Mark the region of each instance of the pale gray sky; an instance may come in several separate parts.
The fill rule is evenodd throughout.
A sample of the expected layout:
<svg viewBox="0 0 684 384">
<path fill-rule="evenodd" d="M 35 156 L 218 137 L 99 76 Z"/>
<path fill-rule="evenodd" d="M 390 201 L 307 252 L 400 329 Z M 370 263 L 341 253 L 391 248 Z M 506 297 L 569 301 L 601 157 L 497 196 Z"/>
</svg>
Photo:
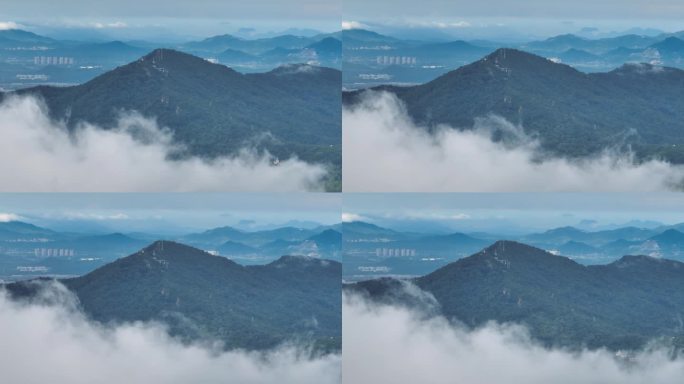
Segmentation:
<svg viewBox="0 0 684 384">
<path fill-rule="evenodd" d="M 344 0 L 343 11 L 345 18 L 351 17 L 369 19 L 392 18 L 425 18 L 462 17 L 487 18 L 508 17 L 570 19 L 681 19 L 684 15 L 684 3 L 680 0 L 597 0 L 522 0 L 518 1 L 502 0 L 429 0 L 425 1 L 407 0 Z"/>
<path fill-rule="evenodd" d="M 500 41 L 523 41 L 543 38 L 566 33 L 576 33 L 585 28 L 596 28 L 597 37 L 610 36 L 623 32 L 643 34 L 654 33 L 646 29 L 655 29 L 670 32 L 684 30 L 684 2 L 680 0 L 577 0 L 573 1 L 545 0 L 483 0 L 479 1 L 459 0 L 430 0 L 426 1 L 404 0 L 345 0 L 343 8 L 343 21 L 359 23 L 369 29 L 405 38 L 412 36 L 422 37 L 476 39 L 488 39 Z"/>
<path fill-rule="evenodd" d="M 640 194 L 618 193 L 441 193 L 430 194 L 410 193 L 384 194 L 345 193 L 343 204 L 346 219 L 354 218 L 392 227 L 419 229 L 443 228 L 465 232 L 488 231 L 498 233 L 526 233 L 564 226 L 580 226 L 586 229 L 603 229 L 626 225 L 647 227 L 657 225 L 655 222 L 666 224 L 684 223 L 684 193 L 648 193 Z"/>
<path fill-rule="evenodd" d="M 163 0 L 108 0 L 104 1 L 90 0 L 2 0 L 0 7 L 0 25 L 10 22 L 19 24 L 33 32 L 58 34 L 61 28 L 91 30 L 98 35 L 124 39 L 162 39 L 166 36 L 171 39 L 196 38 L 235 32 L 241 28 L 253 28 L 262 33 L 277 32 L 295 28 L 300 29 L 312 29 L 328 32 L 339 29 L 342 6 L 340 0 L 251 0 L 247 1 L 225 0 L 197 0 L 191 1 Z"/>
<path fill-rule="evenodd" d="M 299 222 L 314 222 L 322 224 L 334 224 L 340 222 L 341 198 L 340 194 L 312 193 L 182 193 L 157 194 L 115 193 L 78 194 L 70 193 L 28 194 L 2 193 L 0 197 L 0 221 L 12 218 L 56 229 L 67 228 L 90 228 L 101 231 L 173 233 L 202 230 L 220 226 L 236 225 L 246 220 L 253 221 L 255 226 L 295 225 Z"/>
</svg>

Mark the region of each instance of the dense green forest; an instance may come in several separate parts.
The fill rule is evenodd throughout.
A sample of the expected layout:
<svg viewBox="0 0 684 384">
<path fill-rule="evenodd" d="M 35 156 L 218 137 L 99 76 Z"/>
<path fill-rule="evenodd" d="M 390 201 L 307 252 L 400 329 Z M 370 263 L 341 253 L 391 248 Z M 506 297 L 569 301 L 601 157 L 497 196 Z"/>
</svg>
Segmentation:
<svg viewBox="0 0 684 384">
<path fill-rule="evenodd" d="M 472 256 L 456 261 L 425 276 L 409 280 L 435 297 L 439 306 L 439 313 L 456 322 L 471 327 L 482 327 L 489 321 L 524 324 L 535 339 L 547 346 L 575 348 L 607 348 L 613 350 L 637 350 L 653 340 L 659 340 L 667 345 L 684 346 L 684 329 L 681 325 L 681 314 L 684 307 L 684 263 L 645 256 L 627 256 L 607 265 L 583 266 L 563 256 L 557 256 L 537 248 L 511 241 L 500 241 Z M 351 292 L 360 292 L 379 301 L 412 305 L 425 305 L 413 295 L 406 294 L 400 281 L 388 278 L 355 283 L 344 288 Z"/>
<path fill-rule="evenodd" d="M 314 353 L 338 352 L 341 347 L 341 264 L 335 261 L 297 256 L 285 256 L 267 265 L 243 266 L 223 257 L 215 256 L 194 248 L 170 241 L 158 241 L 132 255 L 115 261 L 81 277 L 61 280 L 78 298 L 85 313 L 94 320 L 102 323 L 144 321 L 160 321 L 168 325 L 170 333 L 186 341 L 222 341 L 227 349 L 263 350 L 288 342 L 301 342 L 312 347 Z M 34 295 L 37 285 L 30 282 L 8 284 L 7 289 L 17 298 Z"/>
<path fill-rule="evenodd" d="M 194 155 L 209 159 L 238 153 L 241 149 L 250 148 L 260 152 L 265 150 L 281 160 L 295 156 L 305 161 L 327 165 L 330 171 L 326 184 L 328 190 L 339 191 L 341 186 L 341 121 L 340 100 L 341 74 L 338 70 L 301 64 L 286 65 L 265 73 L 243 74 L 222 65 L 211 63 L 201 58 L 168 49 L 158 49 L 136 61 L 106 73 L 84 84 L 71 87 L 55 87 L 41 86 L 22 90 L 18 93 L 37 95 L 44 99 L 53 118 L 65 121 L 72 130 L 85 121 L 106 128 L 113 128 L 123 111 L 136 111 L 147 117 L 155 118 L 160 126 L 170 128 L 176 142 L 187 148 L 174 155 L 179 157 Z"/>
</svg>

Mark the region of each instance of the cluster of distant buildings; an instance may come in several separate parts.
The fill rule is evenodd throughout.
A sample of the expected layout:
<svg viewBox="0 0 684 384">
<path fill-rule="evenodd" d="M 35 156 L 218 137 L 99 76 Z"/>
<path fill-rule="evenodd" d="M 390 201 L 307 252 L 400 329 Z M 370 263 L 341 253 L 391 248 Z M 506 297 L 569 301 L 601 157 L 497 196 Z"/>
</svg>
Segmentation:
<svg viewBox="0 0 684 384">
<path fill-rule="evenodd" d="M 417 61 L 416 57 L 406 56 L 377 56 L 376 61 L 377 65 L 415 65 Z"/>
<path fill-rule="evenodd" d="M 416 249 L 400 248 L 376 248 L 375 252 L 377 257 L 416 257 Z"/>
<path fill-rule="evenodd" d="M 34 248 L 34 255 L 37 257 L 74 257 L 75 253 L 74 249 L 48 248 Z"/>
<path fill-rule="evenodd" d="M 44 74 L 17 74 L 16 77 L 18 80 L 41 81 L 45 81 L 49 79 L 49 76 L 48 76 Z"/>
<path fill-rule="evenodd" d="M 33 61 L 35 65 L 73 65 L 75 61 L 73 57 L 51 56 L 35 56 Z"/>
</svg>

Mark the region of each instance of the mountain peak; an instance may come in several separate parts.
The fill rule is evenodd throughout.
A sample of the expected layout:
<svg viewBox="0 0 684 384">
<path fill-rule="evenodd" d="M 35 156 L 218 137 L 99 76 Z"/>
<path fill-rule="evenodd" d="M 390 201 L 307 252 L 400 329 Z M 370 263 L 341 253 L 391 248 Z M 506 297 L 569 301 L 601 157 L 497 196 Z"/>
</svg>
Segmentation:
<svg viewBox="0 0 684 384">
<path fill-rule="evenodd" d="M 512 48 L 500 48 L 485 57 L 487 61 L 512 62 L 523 60 L 528 61 L 530 60 L 542 62 L 547 62 L 548 60 L 542 57 L 525 51 Z"/>
<path fill-rule="evenodd" d="M 279 268 L 294 268 L 321 267 L 326 267 L 331 264 L 331 260 L 322 259 L 317 257 L 313 257 L 300 255 L 284 255 L 278 259 L 268 264 L 268 266 Z"/>
<path fill-rule="evenodd" d="M 552 37 L 545 40 L 547 42 L 565 42 L 563 43 L 572 42 L 583 42 L 588 40 L 586 39 L 570 33 L 567 34 L 563 34 Z"/>
<path fill-rule="evenodd" d="M 510 48 L 499 48 L 479 61 L 474 64 L 490 66 L 499 71 L 509 74 L 513 71 L 538 71 L 551 68 L 558 68 L 569 67 L 551 60 L 531 53 L 516 49 Z"/>
<path fill-rule="evenodd" d="M 660 74 L 668 72 L 670 69 L 662 66 L 645 63 L 626 63 L 621 66 L 617 68 L 610 72 L 610 73 L 623 76 L 628 75 L 637 75 Z"/>
<path fill-rule="evenodd" d="M 168 257 L 166 256 L 185 258 L 199 256 L 215 257 L 204 251 L 190 246 L 172 241 L 164 240 L 157 240 L 137 253 L 131 256 L 140 255 L 150 255 L 153 257 Z"/>
<path fill-rule="evenodd" d="M 677 243 L 684 242 L 684 233 L 676 229 L 668 229 L 663 232 L 650 238 L 650 239 L 655 241 L 659 243 Z"/>
<path fill-rule="evenodd" d="M 650 46 L 657 49 L 668 50 L 680 50 L 684 49 L 684 40 L 674 36 L 671 36 L 655 44 Z"/>
<path fill-rule="evenodd" d="M 317 66 L 306 64 L 300 63 L 295 64 L 285 64 L 278 67 L 269 72 L 269 73 L 280 76 L 292 75 L 305 74 L 316 74 L 320 72 L 323 68 Z"/>
<path fill-rule="evenodd" d="M 560 227 L 548 230 L 543 233 L 548 234 L 582 234 L 586 232 L 571 226 L 563 226 L 565 227 Z"/>
<path fill-rule="evenodd" d="M 508 240 L 500 240 L 486 248 L 480 253 L 485 254 L 490 254 L 496 256 L 502 256 L 507 255 L 514 256 L 531 253 L 536 254 L 540 254 L 551 255 L 551 254 L 543 250 L 529 245 L 514 241 Z"/>
<path fill-rule="evenodd" d="M 164 48 L 157 48 L 141 58 L 140 61 L 149 61 L 160 64 L 167 63 L 180 60 L 191 60 L 199 62 L 208 62 L 202 58 L 186 53 L 172 49 Z"/>
<path fill-rule="evenodd" d="M 622 269 L 627 268 L 661 264 L 665 262 L 674 262 L 672 261 L 650 256 L 642 255 L 625 255 L 618 260 L 610 264 L 608 264 Z"/>
</svg>

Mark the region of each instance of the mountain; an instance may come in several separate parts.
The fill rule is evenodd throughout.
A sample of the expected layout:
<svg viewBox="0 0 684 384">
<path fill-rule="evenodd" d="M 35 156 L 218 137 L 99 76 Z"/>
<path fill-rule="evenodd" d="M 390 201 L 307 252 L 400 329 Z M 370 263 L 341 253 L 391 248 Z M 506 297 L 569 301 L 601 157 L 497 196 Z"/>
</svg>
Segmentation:
<svg viewBox="0 0 684 384">
<path fill-rule="evenodd" d="M 337 169 L 341 166 L 341 112 L 339 106 L 341 75 L 337 70 L 319 67 L 277 69 L 267 73 L 241 74 L 222 65 L 213 64 L 201 58 L 168 49 L 158 49 L 136 61 L 106 73 L 84 84 L 70 87 L 38 87 L 21 90 L 20 94 L 31 94 L 43 97 L 53 118 L 66 120 L 71 129 L 85 121 L 109 128 L 114 126 L 121 112 L 135 110 L 146 116 L 156 118 L 159 124 L 172 130 L 175 141 L 187 147 L 188 153 L 206 158 L 234 154 L 246 147 L 255 147 L 260 150 L 266 150 L 283 160 L 294 155 L 308 162 L 328 164 Z"/>
<path fill-rule="evenodd" d="M 361 46 L 367 44 L 380 44 L 395 43 L 399 41 L 395 38 L 387 36 L 371 31 L 363 29 L 348 29 L 342 31 L 342 40 L 344 49 Z"/>
<path fill-rule="evenodd" d="M 332 261 L 299 257 L 285 256 L 267 265 L 246 267 L 222 257 L 213 256 L 198 249 L 168 241 L 158 241 L 136 253 L 106 265 L 84 276 L 61 280 L 78 297 L 81 307 L 90 318 L 101 323 L 145 321 L 160 321 L 168 324 L 170 333 L 186 340 L 218 340 L 224 342 L 227 349 L 243 348 L 257 350 L 270 348 L 287 341 L 304 341 L 314 343 L 318 351 L 339 351 L 341 340 L 340 264 Z M 6 287 L 16 298 L 30 294 L 32 285 L 26 282 L 11 284 Z"/>
<path fill-rule="evenodd" d="M 532 336 L 547 346 L 559 346 L 577 348 L 639 349 L 652 339 L 658 339 L 681 347 L 684 343 L 684 328 L 681 324 L 681 310 L 684 306 L 684 263 L 645 256 L 625 256 L 611 264 L 596 266 L 583 266 L 569 259 L 520 243 L 508 241 L 500 241 L 471 256 L 449 264 L 430 274 L 411 281 L 435 297 L 442 315 L 471 327 L 484 326 L 489 321 L 524 324 L 529 328 Z M 415 296 L 402 293 L 396 280 L 385 279 L 353 284 L 344 288 L 352 292 L 361 292 L 376 300 L 408 303 L 415 302 Z"/>
<path fill-rule="evenodd" d="M 23 239 L 37 237 L 43 237 L 54 238 L 57 233 L 49 229 L 44 228 L 28 223 L 20 221 L 9 221 L 5 222 L 0 222 L 0 240 L 8 240 Z"/>
<path fill-rule="evenodd" d="M 571 49 L 584 50 L 594 54 L 600 54 L 621 47 L 633 49 L 643 49 L 658 41 L 657 37 L 632 34 L 606 38 L 590 39 L 571 34 L 565 34 L 552 37 L 542 41 L 535 41 L 522 45 L 520 49 L 545 52 L 563 52 Z"/>
<path fill-rule="evenodd" d="M 290 35 L 282 35 L 273 37 L 254 39 L 245 39 L 231 35 L 218 35 L 200 41 L 187 43 L 181 47 L 184 50 L 192 52 L 201 52 L 218 53 L 229 49 L 241 51 L 249 54 L 256 55 L 276 48 L 291 49 L 301 49 L 317 41 L 315 38 Z"/>
<path fill-rule="evenodd" d="M 111 233 L 113 234 L 80 236 L 70 239 L 49 244 L 53 248 L 73 248 L 77 249 L 81 252 L 88 252 L 104 250 L 112 252 L 119 252 L 122 250 L 126 252 L 130 252 L 143 246 L 148 242 L 119 233 Z"/>
<path fill-rule="evenodd" d="M 332 37 L 328 37 L 307 46 L 307 48 L 315 50 L 319 55 L 333 55 L 340 56 L 342 48 L 342 43 L 339 39 Z"/>
<path fill-rule="evenodd" d="M 229 258 L 236 255 L 247 255 L 256 253 L 258 251 L 254 248 L 238 242 L 230 241 L 226 241 L 218 247 L 217 251 L 222 255 Z"/>
<path fill-rule="evenodd" d="M 316 243 L 320 246 L 335 246 L 341 249 L 342 241 L 342 233 L 339 232 L 333 229 L 327 229 L 320 233 L 312 236 L 307 239 Z"/>
<path fill-rule="evenodd" d="M 583 62 L 599 60 L 599 57 L 586 51 L 571 48 L 561 53 L 558 57 L 563 61 L 561 62 L 572 63 Z"/>
<path fill-rule="evenodd" d="M 294 227 L 282 227 L 273 229 L 256 231 L 251 232 L 239 230 L 230 226 L 226 226 L 208 230 L 201 233 L 187 235 L 182 237 L 180 240 L 194 244 L 200 244 L 204 246 L 214 246 L 229 241 L 238 242 L 252 246 L 260 246 L 266 243 L 276 240 L 301 241 L 318 233 L 314 230 L 305 229 Z"/>
<path fill-rule="evenodd" d="M 669 229 L 661 233 L 650 238 L 650 240 L 655 241 L 662 245 L 684 245 L 684 233 L 681 232 L 675 229 Z"/>
<path fill-rule="evenodd" d="M 235 62 L 239 63 L 256 60 L 255 56 L 245 53 L 241 51 L 231 49 L 227 49 L 219 54 L 218 53 L 217 59 L 222 63 L 230 64 Z"/>
<path fill-rule="evenodd" d="M 398 232 L 369 223 L 358 221 L 354 221 L 350 222 L 346 222 L 342 223 L 342 229 L 343 239 L 346 241 L 358 239 L 364 239 L 382 237 L 395 238 L 400 235 Z"/>
<path fill-rule="evenodd" d="M 230 227 L 222 227 L 213 229 L 200 233 L 183 236 L 179 240 L 189 244 L 207 249 L 217 250 L 221 255 L 238 259 L 241 263 L 256 264 L 262 264 L 285 254 L 326 258 L 333 260 L 339 260 L 341 251 L 341 235 L 338 231 L 324 227 L 313 229 L 306 229 L 294 227 L 282 227 L 274 229 L 247 232 Z"/>
<path fill-rule="evenodd" d="M 585 255 L 597 253 L 597 249 L 585 243 L 571 240 L 563 244 L 558 248 L 559 253 L 565 255 Z"/>
<path fill-rule="evenodd" d="M 537 49 L 559 51 L 565 51 L 569 49 L 579 49 L 588 47 L 591 43 L 591 40 L 587 39 L 571 34 L 565 34 L 561 35 L 555 36 L 542 41 L 531 42 L 527 46 L 532 49 Z"/>
<path fill-rule="evenodd" d="M 79 44 L 67 47 L 60 51 L 60 54 L 75 57 L 78 62 L 82 64 L 102 60 L 111 60 L 119 63 L 124 64 L 149 52 L 148 49 L 135 46 L 119 41 L 112 41 L 101 43 L 89 43 Z"/>
<path fill-rule="evenodd" d="M 474 56 L 479 57 L 492 52 L 492 49 L 481 47 L 461 40 L 442 43 L 426 43 L 409 48 L 405 50 L 405 54 L 427 57 L 431 57 L 431 60 L 439 59 L 440 60 L 455 60 L 457 61 L 461 59 Z"/>
<path fill-rule="evenodd" d="M 460 253 L 466 250 L 472 252 L 485 246 L 492 242 L 480 239 L 461 233 L 453 233 L 446 235 L 434 235 L 422 236 L 408 240 L 399 241 L 394 244 L 399 247 L 419 248 L 424 255 L 439 254 L 451 254 Z"/>
<path fill-rule="evenodd" d="M 676 37 L 669 37 L 661 41 L 652 45 L 649 47 L 657 49 L 662 54 L 678 54 L 680 55 L 684 53 L 684 40 Z"/>
<path fill-rule="evenodd" d="M 244 39 L 227 34 L 209 37 L 200 41 L 187 43 L 185 46 L 186 49 L 193 50 L 216 52 L 232 49 L 235 45 L 239 45 Z"/>
<path fill-rule="evenodd" d="M 684 163 L 684 118 L 684 97 L 681 90 L 684 85 L 684 71 L 645 64 L 629 64 L 610 72 L 585 74 L 567 65 L 556 63 L 539 56 L 513 49 L 500 49 L 478 61 L 459 68 L 425 84 L 407 87 L 385 86 L 373 89 L 395 93 L 406 105 L 408 114 L 419 124 L 434 129 L 443 123 L 459 129 L 472 129 L 477 119 L 492 115 L 498 115 L 522 127 L 527 134 L 538 138 L 545 152 L 552 155 L 579 158 L 600 153 L 607 149 L 628 148 L 634 151 L 639 159 L 658 157 L 676 163 Z M 344 93 L 343 100 L 347 105 L 359 102 L 360 91 Z M 509 136 L 504 129 L 492 126 L 496 140 L 508 140 Z"/>
<path fill-rule="evenodd" d="M 0 47 L 10 48 L 27 47 L 35 45 L 52 46 L 57 44 L 56 40 L 27 31 L 19 29 L 10 29 L 6 30 L 0 30 Z"/>
</svg>

